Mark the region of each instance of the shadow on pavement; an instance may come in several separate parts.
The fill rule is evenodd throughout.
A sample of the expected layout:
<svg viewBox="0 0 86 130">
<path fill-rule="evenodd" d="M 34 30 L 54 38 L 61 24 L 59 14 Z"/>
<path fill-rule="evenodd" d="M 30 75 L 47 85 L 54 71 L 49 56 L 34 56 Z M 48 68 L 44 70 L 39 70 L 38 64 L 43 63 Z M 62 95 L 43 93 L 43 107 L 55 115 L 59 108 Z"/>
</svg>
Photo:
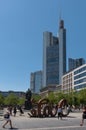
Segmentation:
<svg viewBox="0 0 86 130">
<path fill-rule="evenodd" d="M 66 116 L 69 118 L 76 118 L 78 117 L 72 116 Z"/>
<path fill-rule="evenodd" d="M 18 128 L 9 128 L 9 130 L 12 130 L 10 129 L 14 130 L 18 130 Z"/>
</svg>

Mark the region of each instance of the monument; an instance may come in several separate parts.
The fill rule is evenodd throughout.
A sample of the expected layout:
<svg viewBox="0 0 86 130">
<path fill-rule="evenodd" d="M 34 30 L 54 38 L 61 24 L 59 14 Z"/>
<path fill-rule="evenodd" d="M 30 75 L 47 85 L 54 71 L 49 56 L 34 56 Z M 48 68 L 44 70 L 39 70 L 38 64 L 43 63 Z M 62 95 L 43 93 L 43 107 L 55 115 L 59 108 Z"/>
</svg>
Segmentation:
<svg viewBox="0 0 86 130">
<path fill-rule="evenodd" d="M 26 110 L 30 110 L 32 107 L 31 99 L 32 95 L 32 93 L 30 89 L 29 88 L 26 92 L 25 97 L 25 108 Z"/>
</svg>

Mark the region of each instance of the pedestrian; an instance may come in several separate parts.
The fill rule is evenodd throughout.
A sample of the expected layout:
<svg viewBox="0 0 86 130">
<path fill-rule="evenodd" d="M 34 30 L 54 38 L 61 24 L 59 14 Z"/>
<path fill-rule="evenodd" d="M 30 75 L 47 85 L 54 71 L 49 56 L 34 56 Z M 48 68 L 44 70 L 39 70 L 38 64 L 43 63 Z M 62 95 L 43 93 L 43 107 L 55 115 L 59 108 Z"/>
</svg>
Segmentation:
<svg viewBox="0 0 86 130">
<path fill-rule="evenodd" d="M 62 109 L 59 105 L 58 107 L 58 111 L 57 109 L 58 117 L 59 120 L 59 116 L 61 120 L 62 118 Z"/>
<path fill-rule="evenodd" d="M 10 118 L 10 111 L 9 113 L 8 109 L 4 115 L 4 118 L 6 121 L 2 127 L 5 128 L 6 124 L 10 123 L 8 124 L 10 124 L 10 128 L 13 129 L 12 124 L 12 122 Z"/>
<path fill-rule="evenodd" d="M 84 123 L 84 119 L 86 119 L 86 106 L 84 106 L 82 115 L 82 119 L 80 125 L 81 126 L 83 126 Z"/>
<path fill-rule="evenodd" d="M 20 116 L 25 113 L 23 111 L 20 105 L 19 110 L 20 112 Z"/>
<path fill-rule="evenodd" d="M 72 112 L 71 106 L 69 104 L 67 107 L 67 114 L 70 114 L 68 113 Z"/>
<path fill-rule="evenodd" d="M 12 117 L 12 106 L 10 106 L 9 109 L 10 114 Z"/>
<path fill-rule="evenodd" d="M 13 109 L 13 110 L 14 115 L 15 117 L 17 112 L 16 105 Z"/>
</svg>

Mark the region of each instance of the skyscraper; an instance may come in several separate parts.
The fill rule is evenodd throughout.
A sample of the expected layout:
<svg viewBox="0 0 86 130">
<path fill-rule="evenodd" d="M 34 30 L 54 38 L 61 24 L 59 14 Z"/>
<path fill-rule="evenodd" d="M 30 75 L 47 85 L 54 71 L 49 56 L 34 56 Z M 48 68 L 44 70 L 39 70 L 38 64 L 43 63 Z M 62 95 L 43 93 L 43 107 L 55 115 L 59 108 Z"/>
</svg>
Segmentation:
<svg viewBox="0 0 86 130">
<path fill-rule="evenodd" d="M 59 27 L 59 35 L 58 37 L 52 36 L 54 35 L 50 32 L 44 32 L 43 35 L 43 87 L 46 87 L 47 85 L 60 84 L 61 84 L 61 80 L 62 76 L 66 71 L 66 29 L 64 27 L 64 21 L 62 20 L 60 20 Z"/>
<path fill-rule="evenodd" d="M 30 88 L 32 93 L 39 93 L 41 88 L 42 88 L 42 71 L 37 71 L 33 73 L 31 73 L 30 78 Z"/>
<path fill-rule="evenodd" d="M 69 71 L 74 69 L 84 64 L 85 64 L 85 60 L 83 58 L 75 59 L 70 58 L 69 57 L 68 62 Z"/>
<path fill-rule="evenodd" d="M 59 29 L 59 84 L 62 84 L 62 77 L 63 75 L 66 71 L 66 29 L 64 27 L 64 21 L 62 20 L 60 20 Z"/>
</svg>

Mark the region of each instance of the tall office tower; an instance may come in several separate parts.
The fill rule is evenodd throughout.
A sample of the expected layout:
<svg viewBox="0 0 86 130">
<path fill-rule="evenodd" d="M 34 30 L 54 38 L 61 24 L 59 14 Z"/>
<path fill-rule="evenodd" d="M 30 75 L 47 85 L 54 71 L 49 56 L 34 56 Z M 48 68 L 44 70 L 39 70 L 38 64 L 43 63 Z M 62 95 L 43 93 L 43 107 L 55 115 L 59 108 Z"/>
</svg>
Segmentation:
<svg viewBox="0 0 86 130">
<path fill-rule="evenodd" d="M 64 22 L 65 21 L 61 20 L 59 26 L 59 84 L 62 84 L 62 77 L 63 75 L 66 71 L 66 29 L 64 27 Z"/>
<path fill-rule="evenodd" d="M 31 73 L 30 78 L 30 88 L 32 93 L 39 93 L 41 88 L 42 88 L 42 71 L 37 71 L 33 73 Z"/>
<path fill-rule="evenodd" d="M 61 80 L 62 76 L 66 71 L 66 29 L 64 27 L 64 22 L 65 21 L 61 20 L 59 26 L 59 35 L 58 37 L 52 36 L 54 35 L 50 32 L 44 32 L 43 35 L 43 87 L 45 87 L 49 85 L 61 84 Z"/>
<path fill-rule="evenodd" d="M 70 58 L 69 57 L 68 62 L 69 71 L 74 69 L 84 64 L 85 64 L 85 60 L 83 58 L 75 59 Z"/>
</svg>

